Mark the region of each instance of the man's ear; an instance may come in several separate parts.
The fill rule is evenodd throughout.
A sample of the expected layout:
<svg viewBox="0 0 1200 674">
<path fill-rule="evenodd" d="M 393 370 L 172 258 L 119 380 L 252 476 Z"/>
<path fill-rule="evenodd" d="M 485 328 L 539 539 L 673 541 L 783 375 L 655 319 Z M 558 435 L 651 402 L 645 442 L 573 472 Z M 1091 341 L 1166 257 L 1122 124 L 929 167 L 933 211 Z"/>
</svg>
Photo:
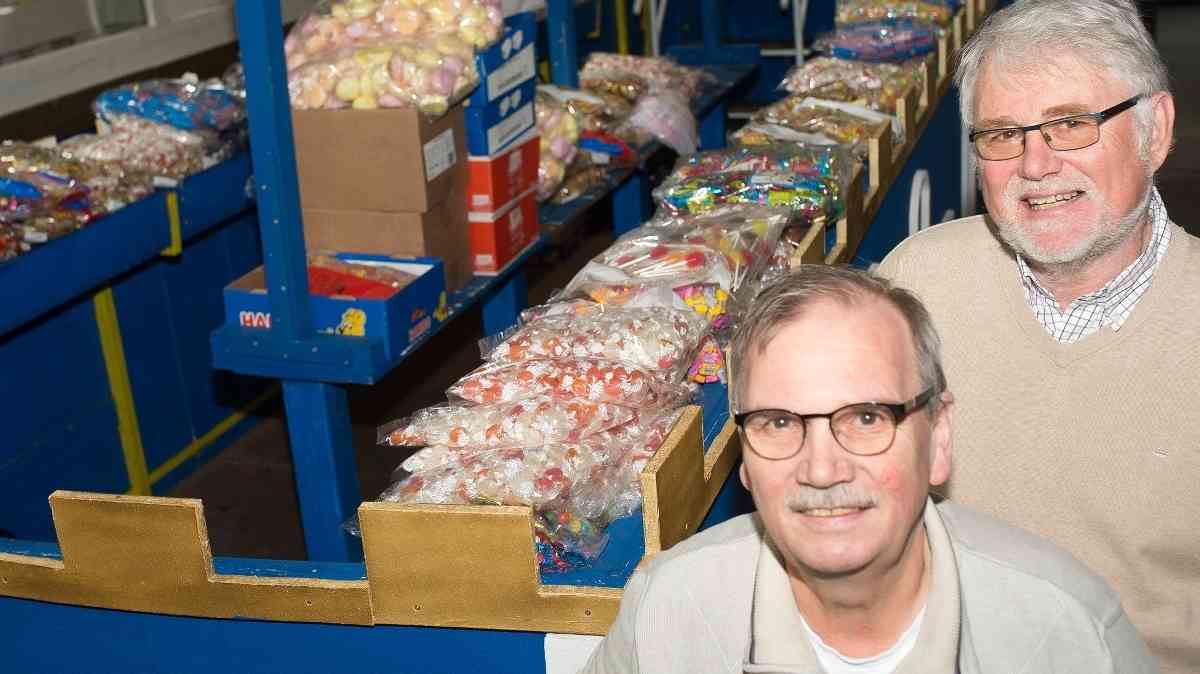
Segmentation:
<svg viewBox="0 0 1200 674">
<path fill-rule="evenodd" d="M 1167 92 L 1158 92 L 1150 96 L 1150 101 L 1154 114 L 1153 132 L 1151 137 L 1147 155 L 1150 162 L 1151 173 L 1156 172 L 1163 164 L 1172 148 L 1174 137 L 1175 109 L 1173 96 Z"/>
<path fill-rule="evenodd" d="M 742 484 L 748 491 L 752 491 L 751 480 L 744 460 L 740 463 L 739 476 Z"/>
<path fill-rule="evenodd" d="M 952 466 L 953 418 L 954 396 L 948 390 L 940 395 L 938 408 L 932 421 L 930 452 L 930 476 L 929 481 L 931 486 L 937 486 L 943 484 L 949 479 Z"/>
</svg>

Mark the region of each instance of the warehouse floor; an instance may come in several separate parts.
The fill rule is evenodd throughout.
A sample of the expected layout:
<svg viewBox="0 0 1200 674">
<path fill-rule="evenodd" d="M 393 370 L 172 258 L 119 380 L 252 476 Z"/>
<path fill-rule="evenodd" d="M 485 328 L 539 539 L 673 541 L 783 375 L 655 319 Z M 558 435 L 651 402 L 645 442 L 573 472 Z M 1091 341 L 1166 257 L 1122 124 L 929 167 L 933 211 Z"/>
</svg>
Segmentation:
<svg viewBox="0 0 1200 674">
<path fill-rule="evenodd" d="M 303 560 L 305 554 L 285 425 L 279 403 L 260 412 L 263 420 L 249 433 L 180 484 L 170 495 L 203 499 L 214 555 Z M 480 362 L 476 341 L 480 333 L 480 316 L 477 310 L 462 315 L 376 387 L 352 387 L 350 409 L 363 498 L 372 499 L 389 484 L 391 472 L 404 457 L 392 449 L 375 445 L 375 427 L 402 414 L 444 400 L 443 390 Z M 1172 218 L 1200 236 L 1200 201 L 1190 198 L 1200 178 L 1200 53 L 1194 48 L 1200 31 L 1200 6 L 1163 5 L 1158 15 L 1158 41 L 1173 76 L 1177 113 L 1177 147 L 1158 177 L 1159 187 Z M 598 213 L 570 255 L 536 261 L 528 267 L 531 304 L 542 303 L 557 289 L 562 287 L 585 262 L 612 242 L 605 230 L 606 214 Z"/>
</svg>

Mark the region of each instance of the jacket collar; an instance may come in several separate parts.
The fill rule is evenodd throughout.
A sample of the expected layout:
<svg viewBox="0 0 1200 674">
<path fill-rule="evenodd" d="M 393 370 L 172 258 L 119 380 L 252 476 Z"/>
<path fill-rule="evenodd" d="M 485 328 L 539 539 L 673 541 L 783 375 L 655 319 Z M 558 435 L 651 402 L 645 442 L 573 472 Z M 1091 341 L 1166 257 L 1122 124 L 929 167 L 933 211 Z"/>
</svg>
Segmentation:
<svg viewBox="0 0 1200 674">
<path fill-rule="evenodd" d="M 755 569 L 749 637 L 746 642 L 742 670 L 748 674 L 757 673 L 799 674 L 823 671 L 805 634 L 800 615 L 793 598 L 786 570 L 778 553 L 764 534 L 762 539 Z M 923 517 L 931 558 L 931 580 L 925 618 L 913 650 L 904 660 L 895 674 L 916 674 L 933 671 L 957 672 L 960 659 L 961 605 L 958 570 L 950 538 L 931 498 L 926 502 Z M 962 655 L 970 656 L 964 663 L 975 660 L 969 644 L 963 644 Z M 965 671 L 975 670 L 968 666 Z"/>
</svg>

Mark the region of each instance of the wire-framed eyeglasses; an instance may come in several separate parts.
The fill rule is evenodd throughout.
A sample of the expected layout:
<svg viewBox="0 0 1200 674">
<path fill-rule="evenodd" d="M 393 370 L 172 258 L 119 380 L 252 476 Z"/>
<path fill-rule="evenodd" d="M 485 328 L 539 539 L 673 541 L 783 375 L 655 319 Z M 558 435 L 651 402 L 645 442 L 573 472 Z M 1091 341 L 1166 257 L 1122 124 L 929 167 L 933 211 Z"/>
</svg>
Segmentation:
<svg viewBox="0 0 1200 674">
<path fill-rule="evenodd" d="M 901 403 L 864 402 L 847 405 L 826 414 L 801 414 L 781 409 L 761 409 L 734 414 L 734 420 L 752 452 L 767 460 L 783 460 L 798 455 L 805 443 L 808 420 L 824 418 L 829 420 L 831 430 L 837 443 L 849 453 L 861 456 L 877 455 L 887 451 L 893 445 L 898 426 L 911 414 L 928 404 L 933 397 L 934 389 L 930 388 L 908 401 Z"/>
<path fill-rule="evenodd" d="M 1139 94 L 1099 112 L 1073 115 L 1032 125 L 979 130 L 972 129 L 967 135 L 980 159 L 991 161 L 998 161 L 1016 158 L 1024 154 L 1026 143 L 1026 134 L 1032 131 L 1040 132 L 1048 146 L 1057 151 L 1079 150 L 1099 142 L 1101 124 L 1135 106 L 1145 94 Z"/>
</svg>

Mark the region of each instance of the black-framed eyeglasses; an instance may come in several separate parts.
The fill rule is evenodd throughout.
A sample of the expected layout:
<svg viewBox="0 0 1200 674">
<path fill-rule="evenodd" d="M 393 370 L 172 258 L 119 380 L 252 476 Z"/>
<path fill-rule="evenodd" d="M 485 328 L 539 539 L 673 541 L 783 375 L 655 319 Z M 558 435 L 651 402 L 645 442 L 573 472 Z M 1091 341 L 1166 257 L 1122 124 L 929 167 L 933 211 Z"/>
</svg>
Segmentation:
<svg viewBox="0 0 1200 674">
<path fill-rule="evenodd" d="M 1139 94 L 1099 112 L 1068 116 L 1032 125 L 981 130 L 971 129 L 968 136 L 979 158 L 990 161 L 998 161 L 1016 158 L 1022 155 L 1025 149 L 1027 132 L 1039 131 L 1049 147 L 1057 151 L 1065 151 L 1085 148 L 1098 142 L 1100 137 L 1100 125 L 1136 105 L 1145 95 Z"/>
<path fill-rule="evenodd" d="M 912 413 L 928 404 L 933 397 L 935 390 L 931 387 L 907 402 L 897 403 L 864 402 L 847 405 L 826 414 L 800 414 L 780 409 L 761 409 L 735 414 L 734 419 L 749 447 L 756 455 L 769 460 L 782 460 L 791 458 L 800 452 L 805 441 L 808 419 L 828 418 L 835 441 L 849 453 L 861 456 L 877 455 L 887 451 L 893 444 L 898 426 Z"/>
</svg>

